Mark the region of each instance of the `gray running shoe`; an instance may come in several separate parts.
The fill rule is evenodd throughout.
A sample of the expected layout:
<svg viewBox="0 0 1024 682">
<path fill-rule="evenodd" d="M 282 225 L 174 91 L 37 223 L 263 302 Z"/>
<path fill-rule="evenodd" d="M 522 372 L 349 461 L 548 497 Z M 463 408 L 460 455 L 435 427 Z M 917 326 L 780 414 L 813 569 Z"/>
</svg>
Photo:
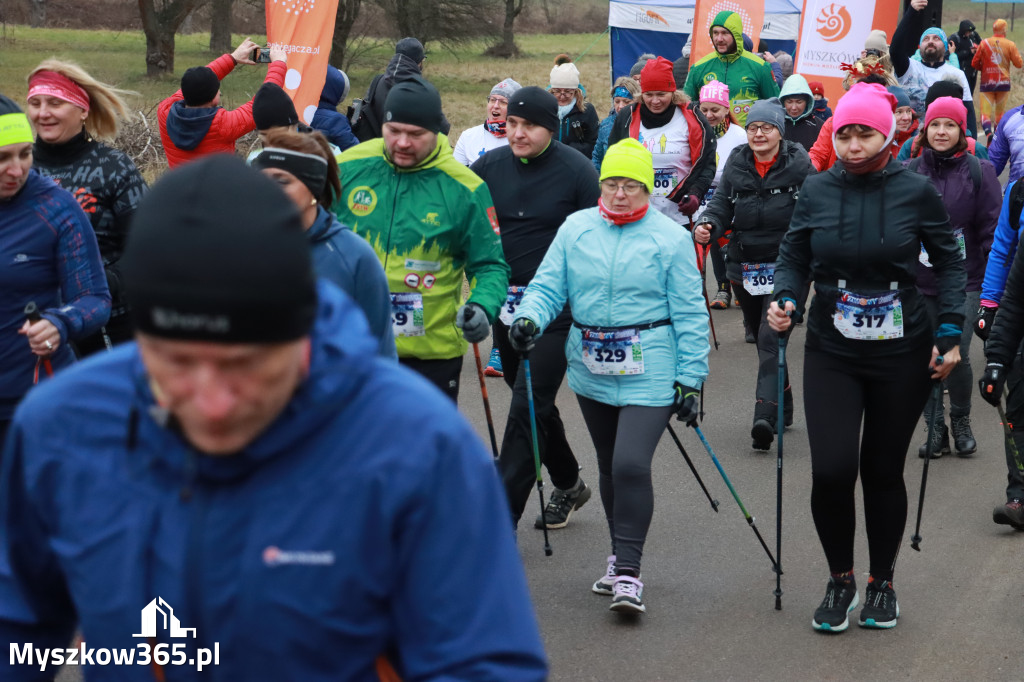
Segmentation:
<svg viewBox="0 0 1024 682">
<path fill-rule="evenodd" d="M 546 505 L 543 517 L 539 513 L 535 521 L 535 528 L 543 529 L 545 521 L 548 529 L 559 529 L 567 526 L 571 513 L 580 508 L 591 498 L 592 490 L 579 477 L 577 483 L 572 489 L 564 490 L 555 487 Z"/>
</svg>

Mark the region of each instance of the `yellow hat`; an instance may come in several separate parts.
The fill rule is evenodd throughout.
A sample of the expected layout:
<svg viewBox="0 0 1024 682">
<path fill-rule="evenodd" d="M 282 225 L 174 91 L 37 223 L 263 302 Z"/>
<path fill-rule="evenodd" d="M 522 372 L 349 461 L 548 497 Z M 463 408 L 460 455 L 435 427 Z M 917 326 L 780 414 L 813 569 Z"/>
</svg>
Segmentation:
<svg viewBox="0 0 1024 682">
<path fill-rule="evenodd" d="M 653 192 L 654 181 L 653 157 L 651 152 L 633 138 L 625 138 L 609 147 L 602 162 L 599 180 L 603 181 L 608 178 L 623 177 L 635 180 L 645 185 L 649 192 Z"/>
</svg>

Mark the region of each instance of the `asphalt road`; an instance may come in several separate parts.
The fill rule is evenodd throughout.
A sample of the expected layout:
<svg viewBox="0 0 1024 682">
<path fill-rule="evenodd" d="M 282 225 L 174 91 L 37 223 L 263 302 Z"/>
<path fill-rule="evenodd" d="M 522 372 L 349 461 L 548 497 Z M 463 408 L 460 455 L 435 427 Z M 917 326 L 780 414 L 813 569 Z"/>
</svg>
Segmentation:
<svg viewBox="0 0 1024 682">
<path fill-rule="evenodd" d="M 714 513 L 668 434 L 663 437 L 654 459 L 655 514 L 643 557 L 646 615 L 626 619 L 608 610 L 609 598 L 591 594 L 590 585 L 603 573 L 610 544 L 596 487 L 596 458 L 573 393 L 564 385 L 558 402 L 586 482 L 596 488 L 592 501 L 573 515 L 568 528 L 550 532 L 554 556 L 544 557 L 541 532 L 531 527 L 539 504 L 532 496 L 519 533 L 519 545 L 555 680 L 973 680 L 1024 681 L 1024 587 L 1020 574 L 1024 534 L 991 522 L 991 507 L 1004 502 L 1005 474 L 1002 433 L 996 410 L 975 397 L 972 417 L 980 451 L 970 460 L 949 456 L 930 462 L 920 553 L 910 548 L 923 463 L 915 454 L 925 435 L 923 421 L 907 461 L 906 476 L 910 505 L 908 527 L 893 579 L 902 612 L 898 627 L 889 631 L 863 630 L 854 625 L 838 636 L 814 632 L 809 622 L 824 593 L 828 570 L 810 515 L 810 462 L 802 404 L 804 330 L 796 331 L 787 353 L 797 401 L 795 423 L 785 436 L 784 458 L 782 611 L 774 610 L 775 575 L 769 560 L 695 434 L 680 424 L 674 426 L 696 467 L 720 505 Z M 756 348 L 744 343 L 739 308 L 713 312 L 722 348 L 712 351 L 703 430 L 773 553 L 776 536 L 776 449 L 760 454 L 750 448 Z M 487 443 L 487 430 L 472 355 L 466 357 L 459 405 Z M 501 379 L 487 380 L 500 443 L 510 393 Z M 867 579 L 867 553 L 862 514 L 858 510 L 857 579 L 862 595 Z M 974 343 L 971 355 L 976 375 L 984 365 L 980 344 Z"/>
</svg>

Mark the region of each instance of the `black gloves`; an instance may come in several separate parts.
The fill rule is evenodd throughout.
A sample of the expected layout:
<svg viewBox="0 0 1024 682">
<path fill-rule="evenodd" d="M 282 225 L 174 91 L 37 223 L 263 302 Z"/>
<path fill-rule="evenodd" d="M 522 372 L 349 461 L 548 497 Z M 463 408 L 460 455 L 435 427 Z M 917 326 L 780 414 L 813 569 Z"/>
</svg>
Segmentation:
<svg viewBox="0 0 1024 682">
<path fill-rule="evenodd" d="M 985 368 L 984 374 L 979 381 L 979 388 L 982 398 L 993 406 L 999 406 L 1002 397 L 1006 378 L 1006 373 L 1004 365 L 1000 363 L 988 363 Z"/>
<path fill-rule="evenodd" d="M 533 321 L 526 318 L 521 318 L 514 321 L 509 330 L 509 341 L 513 348 L 520 354 L 524 354 L 532 350 L 535 344 L 535 338 L 539 333 L 539 328 Z"/>
<path fill-rule="evenodd" d="M 675 393 L 673 404 L 673 410 L 677 416 L 677 420 L 683 422 L 688 426 L 696 426 L 699 413 L 699 400 L 700 390 L 676 382 L 674 385 Z"/>
<path fill-rule="evenodd" d="M 474 303 L 467 303 L 458 309 L 455 322 L 457 327 L 462 329 L 464 339 L 470 343 L 477 343 L 487 338 L 490 330 L 490 324 L 482 307 Z"/>
<path fill-rule="evenodd" d="M 987 341 L 998 307 L 993 306 L 989 307 L 983 305 L 978 309 L 974 327 L 975 334 L 984 341 Z"/>
</svg>

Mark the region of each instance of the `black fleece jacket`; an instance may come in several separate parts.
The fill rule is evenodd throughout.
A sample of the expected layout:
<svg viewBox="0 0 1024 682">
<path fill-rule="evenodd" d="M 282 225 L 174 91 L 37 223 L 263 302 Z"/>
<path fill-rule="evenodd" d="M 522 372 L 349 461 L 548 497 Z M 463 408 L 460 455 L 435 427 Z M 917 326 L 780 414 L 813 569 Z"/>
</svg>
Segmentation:
<svg viewBox="0 0 1024 682">
<path fill-rule="evenodd" d="M 929 253 L 938 284 L 939 324 L 950 323 L 963 328 L 966 274 L 943 202 L 931 182 L 891 159 L 882 170 L 859 176 L 846 171 L 841 161 L 825 172 L 809 176 L 803 185 L 789 228 L 780 247 L 775 276 L 774 299 L 790 298 L 796 301 L 798 312 L 803 313 L 805 299 L 799 295 L 808 281 L 814 280 L 815 295 L 808 318 L 807 346 L 853 360 L 895 355 L 932 342 L 934 332 L 916 284 L 920 249 L 922 242 Z M 847 339 L 832 325 L 840 280 L 846 280 L 845 290 L 869 297 L 888 293 L 891 283 L 896 281 L 902 306 L 904 338 L 866 341 Z"/>
</svg>

